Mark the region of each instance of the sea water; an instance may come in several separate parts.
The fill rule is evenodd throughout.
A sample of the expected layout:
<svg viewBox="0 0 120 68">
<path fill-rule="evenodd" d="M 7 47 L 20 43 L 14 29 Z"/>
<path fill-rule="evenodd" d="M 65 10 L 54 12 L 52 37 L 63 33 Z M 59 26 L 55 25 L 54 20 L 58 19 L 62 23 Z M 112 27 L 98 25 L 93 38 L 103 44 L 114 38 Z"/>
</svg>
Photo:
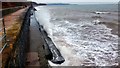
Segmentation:
<svg viewBox="0 0 120 68">
<path fill-rule="evenodd" d="M 53 64 L 52 62 L 48 61 L 51 66 L 91 66 L 107 66 L 118 65 L 118 39 L 119 39 L 118 35 L 114 35 L 111 31 L 112 29 L 107 27 L 105 24 L 96 24 L 93 21 L 97 19 L 98 20 L 101 22 L 108 22 L 117 24 L 118 23 L 117 18 L 118 12 L 117 14 L 117 9 L 116 5 L 105 5 L 105 3 L 103 7 L 103 5 L 65 5 L 41 6 L 36 7 L 37 11 L 35 11 L 35 14 L 36 18 L 39 22 L 44 28 L 56 46 L 60 51 L 62 55 L 65 59 L 65 62 L 61 64 Z M 110 14 L 98 14 L 92 13 L 95 11 L 99 11 L 110 12 Z M 92 18 L 96 16 L 99 17 L 100 15 L 100 18 Z"/>
</svg>

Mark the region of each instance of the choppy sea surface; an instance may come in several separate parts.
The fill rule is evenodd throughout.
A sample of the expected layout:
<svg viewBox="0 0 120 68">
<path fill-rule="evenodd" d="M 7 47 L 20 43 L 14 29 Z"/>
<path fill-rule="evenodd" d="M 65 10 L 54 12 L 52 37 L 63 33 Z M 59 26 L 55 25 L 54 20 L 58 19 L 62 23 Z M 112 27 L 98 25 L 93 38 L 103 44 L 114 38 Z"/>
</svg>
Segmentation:
<svg viewBox="0 0 120 68">
<path fill-rule="evenodd" d="M 115 24 L 118 24 L 118 14 L 116 5 L 100 5 L 96 5 L 96 8 L 95 5 L 58 5 L 51 6 L 47 5 L 49 6 L 42 6 L 34 7 L 38 10 L 34 12 L 36 13 L 35 14 L 36 18 L 39 22 L 44 28 L 47 32 L 49 36 L 54 42 L 56 46 L 60 51 L 62 55 L 65 59 L 65 62 L 61 64 L 53 64 L 52 62 L 48 61 L 49 62 L 51 66 L 83 66 L 81 65 L 88 66 L 107 66 L 118 65 L 118 39 L 119 39 L 118 35 L 112 34 L 111 29 L 112 31 L 112 28 L 108 28 L 104 23 L 100 23 L 101 22 L 106 22 Z M 99 14 L 95 14 L 96 11 L 104 12 L 108 12 L 110 13 Z M 99 23 L 96 22 L 94 22 L 98 20 L 99 20 Z M 115 26 L 118 27 L 117 25 Z"/>
</svg>

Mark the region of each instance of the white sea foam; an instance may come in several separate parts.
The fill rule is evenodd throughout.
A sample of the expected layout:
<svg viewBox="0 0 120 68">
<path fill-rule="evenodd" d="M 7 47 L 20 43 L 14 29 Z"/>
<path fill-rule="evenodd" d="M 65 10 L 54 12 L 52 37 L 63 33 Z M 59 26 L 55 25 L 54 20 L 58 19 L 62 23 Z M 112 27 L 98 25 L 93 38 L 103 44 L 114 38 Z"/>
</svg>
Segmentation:
<svg viewBox="0 0 120 68">
<path fill-rule="evenodd" d="M 46 30 L 49 35 L 53 35 L 52 39 L 55 44 L 60 51 L 64 58 L 65 58 L 65 62 L 59 65 L 55 64 L 51 63 L 53 62 L 48 61 L 51 66 L 82 66 L 80 65 L 91 66 L 89 65 L 94 66 L 94 65 L 101 66 L 106 66 L 117 65 L 118 63 L 116 62 L 118 54 L 117 48 L 118 42 L 118 36 L 116 35 L 111 34 L 111 30 L 113 29 L 108 28 L 103 24 L 94 25 L 94 22 L 86 21 L 79 21 L 77 24 L 75 23 L 70 22 L 69 20 L 61 19 L 58 20 L 59 16 L 58 18 L 50 18 L 49 11 L 45 11 L 47 10 L 43 7 L 41 8 L 40 6 L 40 10 L 36 12 L 36 16 L 38 21 L 43 25 L 45 30 Z M 50 23 L 50 19 L 52 20 Z M 60 18 L 62 18 L 61 15 Z"/>
<path fill-rule="evenodd" d="M 93 13 L 100 14 L 110 14 L 110 12 L 104 12 L 96 11 Z"/>
<path fill-rule="evenodd" d="M 95 23 L 86 21 L 82 22 L 78 23 L 80 24 L 76 24 L 70 23 L 68 20 L 66 25 L 66 21 L 64 21 L 64 24 L 58 25 L 53 25 L 57 27 L 54 27 L 54 32 L 63 33 L 60 35 L 54 36 L 54 40 L 59 49 L 64 57 L 65 57 L 66 61 L 62 64 L 61 65 L 61 66 L 65 66 L 66 65 L 70 66 L 75 65 L 73 66 L 87 65 L 89 66 L 90 65 L 105 66 L 108 65 L 106 66 L 115 65 L 119 63 L 115 63 L 116 59 L 118 55 L 117 51 L 118 40 L 118 36 L 116 35 L 111 34 L 111 29 L 106 27 L 107 26 L 100 24 L 102 25 L 95 25 L 93 24 Z M 61 42 L 61 37 L 63 38 L 62 41 L 64 42 Z M 117 50 L 113 50 L 114 49 L 115 49 Z M 70 58 L 72 59 L 69 59 Z M 74 62 L 75 61 L 77 62 Z"/>
</svg>

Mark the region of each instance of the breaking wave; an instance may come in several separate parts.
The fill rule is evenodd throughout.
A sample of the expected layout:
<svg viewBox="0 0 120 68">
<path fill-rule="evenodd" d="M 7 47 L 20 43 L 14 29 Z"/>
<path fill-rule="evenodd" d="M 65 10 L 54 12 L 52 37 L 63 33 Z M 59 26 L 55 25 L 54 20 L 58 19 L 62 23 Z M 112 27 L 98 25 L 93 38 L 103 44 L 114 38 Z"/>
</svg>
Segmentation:
<svg viewBox="0 0 120 68">
<path fill-rule="evenodd" d="M 65 62 L 63 64 L 59 65 L 53 64 L 53 63 L 49 61 L 50 65 L 53 66 L 79 66 L 83 65 L 88 66 L 107 66 L 118 65 L 117 59 L 118 53 L 117 46 L 118 48 L 118 37 L 117 35 L 113 35 L 111 32 L 112 29 L 106 27 L 106 25 L 102 24 L 100 24 L 94 25 L 94 22 L 90 21 L 79 21 L 76 23 L 74 23 L 61 17 L 62 16 L 58 16 L 54 14 L 53 15 L 53 11 L 47 11 L 49 10 L 45 8 L 47 7 L 37 7 L 38 12 L 37 10 L 35 13 L 37 19 L 47 32 L 48 34 L 52 39 L 57 47 L 58 48 L 65 59 Z M 54 11 L 54 13 L 57 13 L 57 11 Z M 62 11 L 68 13 L 70 12 Z M 71 15 L 73 15 L 72 13 Z"/>
</svg>

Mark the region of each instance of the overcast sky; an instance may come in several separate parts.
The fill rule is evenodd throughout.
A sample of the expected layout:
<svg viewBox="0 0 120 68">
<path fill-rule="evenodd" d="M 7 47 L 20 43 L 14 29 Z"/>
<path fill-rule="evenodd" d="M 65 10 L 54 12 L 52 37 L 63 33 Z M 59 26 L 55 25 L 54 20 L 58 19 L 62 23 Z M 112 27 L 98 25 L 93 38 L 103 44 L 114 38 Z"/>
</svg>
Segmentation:
<svg viewBox="0 0 120 68">
<path fill-rule="evenodd" d="M 119 2 L 119 0 L 27 0 L 30 1 L 34 1 L 40 3 L 64 3 L 77 2 Z"/>
</svg>

